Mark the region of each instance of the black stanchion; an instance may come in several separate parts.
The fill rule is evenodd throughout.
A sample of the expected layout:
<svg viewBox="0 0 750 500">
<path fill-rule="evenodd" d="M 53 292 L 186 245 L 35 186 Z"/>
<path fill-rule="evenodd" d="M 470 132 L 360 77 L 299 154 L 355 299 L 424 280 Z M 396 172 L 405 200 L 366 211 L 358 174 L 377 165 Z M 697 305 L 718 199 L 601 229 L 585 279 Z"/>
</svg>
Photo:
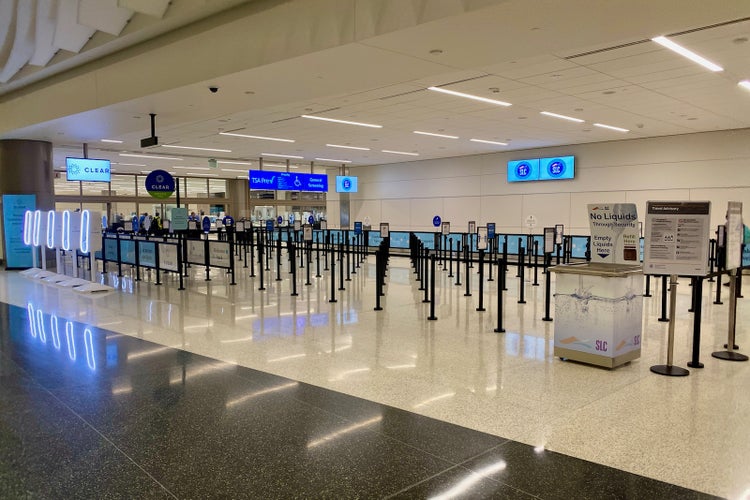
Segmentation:
<svg viewBox="0 0 750 500">
<path fill-rule="evenodd" d="M 709 263 L 710 267 L 709 274 L 711 277 L 707 280 L 710 282 L 715 282 L 713 275 L 716 262 L 716 243 L 717 243 L 715 239 L 710 239 L 709 244 L 710 244 L 709 249 Z"/>
<path fill-rule="evenodd" d="M 651 289 L 651 277 L 650 275 L 646 275 L 646 285 L 645 289 L 646 289 L 645 293 L 642 295 L 645 297 L 652 297 L 650 287 Z"/>
<path fill-rule="evenodd" d="M 735 351 L 738 347 L 735 342 L 736 326 L 737 293 L 736 286 L 738 274 L 742 269 L 731 269 L 730 280 L 730 293 L 729 297 L 730 301 L 729 308 L 728 333 L 728 340 L 725 346 L 726 350 L 713 352 L 712 357 L 719 359 L 730 361 L 748 361 L 749 357 Z"/>
<path fill-rule="evenodd" d="M 519 262 L 522 263 L 518 266 L 519 278 L 519 298 L 517 303 L 522 304 L 526 303 L 524 296 L 525 287 L 524 276 L 524 268 L 523 264 L 524 258 L 524 249 L 520 247 L 519 243 Z"/>
<path fill-rule="evenodd" d="M 338 255 L 339 255 L 338 259 L 339 263 L 339 286 L 338 291 L 345 291 L 344 280 L 344 260 L 343 251 L 344 253 L 343 241 L 339 239 L 339 250 Z"/>
<path fill-rule="evenodd" d="M 461 257 L 461 247 L 462 243 L 461 242 L 457 242 L 456 265 L 456 280 L 455 285 L 460 287 L 461 283 L 461 275 L 460 271 Z"/>
<path fill-rule="evenodd" d="M 551 272 L 549 266 L 552 256 L 551 254 L 545 254 L 545 315 L 541 320 L 548 322 L 554 321 L 550 314 L 551 302 Z"/>
<path fill-rule="evenodd" d="M 320 271 L 320 238 L 316 238 L 315 244 L 316 244 L 315 248 L 316 258 L 316 273 L 315 277 L 318 278 L 322 277 L 321 276 Z M 319 232 L 316 236 L 320 236 Z"/>
<path fill-rule="evenodd" d="M 484 307 L 483 297 L 484 279 L 484 250 L 479 250 L 478 253 L 479 282 L 478 289 L 479 293 L 478 306 L 475 310 L 481 312 L 486 310 Z"/>
<path fill-rule="evenodd" d="M 249 243 L 250 249 L 250 277 L 255 277 L 255 271 L 254 248 L 255 243 L 254 239 L 254 231 L 251 226 L 250 235 L 250 239 Z"/>
<path fill-rule="evenodd" d="M 179 282 L 179 286 L 178 290 L 184 290 L 184 282 L 183 271 L 184 263 L 182 257 L 182 246 L 184 245 L 181 233 L 178 233 L 178 245 L 177 254 L 178 266 Z M 118 262 L 119 260 L 119 241 L 118 243 Z"/>
<path fill-rule="evenodd" d="M 497 299 L 497 326 L 494 330 L 494 332 L 499 333 L 505 332 L 503 325 L 503 295 L 506 267 L 507 269 L 507 262 L 503 259 L 498 260 L 498 276 Z"/>
<path fill-rule="evenodd" d="M 422 261 L 423 270 L 423 274 L 424 278 L 422 282 L 424 293 L 423 303 L 429 303 L 429 298 L 428 294 L 429 292 L 429 286 L 430 278 L 429 273 L 427 269 L 430 256 L 430 250 L 425 248 Z"/>
<path fill-rule="evenodd" d="M 262 291 L 266 289 L 264 285 L 264 271 L 263 260 L 264 246 L 261 244 L 259 244 L 258 249 L 259 268 L 260 278 L 260 282 L 258 290 Z"/>
<path fill-rule="evenodd" d="M 490 282 L 494 281 L 493 277 L 494 257 L 496 245 L 495 246 L 496 241 L 494 237 L 489 240 L 489 257 L 488 262 L 489 272 L 489 276 L 487 281 Z"/>
<path fill-rule="evenodd" d="M 449 253 L 448 257 L 449 265 L 449 273 L 448 277 L 450 278 L 454 277 L 453 272 L 453 245 L 454 241 L 449 239 L 448 242 L 448 249 Z"/>
<path fill-rule="evenodd" d="M 669 376 L 685 376 L 689 375 L 689 371 L 681 367 L 673 366 L 674 334 L 675 327 L 677 275 L 671 275 L 670 284 L 670 317 L 673 319 L 669 322 L 668 337 L 667 360 L 666 365 L 654 365 L 649 368 L 654 373 Z M 664 288 L 667 288 L 665 283 Z"/>
<path fill-rule="evenodd" d="M 341 248 L 345 250 L 346 258 L 346 280 L 347 282 L 351 281 L 350 270 L 350 242 L 349 238 L 348 231 L 346 231 L 345 240 L 345 249 L 343 244 Z"/>
<path fill-rule="evenodd" d="M 667 315 L 667 302 L 668 276 L 663 274 L 662 279 L 661 302 L 661 315 L 658 321 L 661 322 L 668 322 L 670 321 Z"/>
<path fill-rule="evenodd" d="M 431 257 L 430 266 L 430 314 L 427 319 L 431 321 L 434 321 L 438 319 L 436 316 L 435 311 L 436 294 L 435 289 L 435 274 L 436 256 L 434 255 Z"/>
<path fill-rule="evenodd" d="M 331 254 L 330 259 L 331 270 L 330 274 L 331 288 L 331 296 L 329 300 L 330 303 L 334 303 L 337 302 L 335 292 L 336 292 L 335 277 L 335 256 L 334 254 L 335 250 L 332 244 L 330 250 Z"/>
<path fill-rule="evenodd" d="M 383 310 L 381 305 L 382 287 L 382 277 L 383 275 L 382 264 L 383 266 L 381 254 L 382 250 L 378 249 L 376 253 L 376 304 L 374 308 L 375 311 L 379 311 Z"/>
<path fill-rule="evenodd" d="M 694 314 L 693 323 L 693 334 L 692 359 L 686 364 L 692 368 L 703 368 L 704 364 L 700 362 L 701 319 L 702 313 L 702 302 L 703 276 L 694 277 L 693 288 L 693 310 Z"/>
<path fill-rule="evenodd" d="M 464 247 L 465 252 L 465 278 L 466 290 L 464 294 L 465 297 L 471 296 L 470 277 L 471 277 L 470 266 L 469 247 Z"/>
<path fill-rule="evenodd" d="M 291 296 L 298 296 L 297 289 L 297 276 L 296 253 L 296 246 L 293 242 L 288 242 L 290 255 L 291 258 L 290 261 L 292 276 L 292 291 Z"/>
<path fill-rule="evenodd" d="M 538 241 L 534 240 L 533 244 L 534 258 L 534 279 L 533 286 L 539 286 L 538 279 Z"/>
<path fill-rule="evenodd" d="M 228 232 L 227 236 L 229 241 L 230 249 L 229 256 L 230 254 L 230 267 L 231 281 L 230 285 L 236 285 L 235 276 L 235 265 L 234 258 L 232 257 L 234 249 L 234 238 L 230 237 L 231 236 Z M 157 266 L 157 282 L 158 280 L 158 264 Z M 157 247 L 158 249 L 158 244 Z"/>
</svg>

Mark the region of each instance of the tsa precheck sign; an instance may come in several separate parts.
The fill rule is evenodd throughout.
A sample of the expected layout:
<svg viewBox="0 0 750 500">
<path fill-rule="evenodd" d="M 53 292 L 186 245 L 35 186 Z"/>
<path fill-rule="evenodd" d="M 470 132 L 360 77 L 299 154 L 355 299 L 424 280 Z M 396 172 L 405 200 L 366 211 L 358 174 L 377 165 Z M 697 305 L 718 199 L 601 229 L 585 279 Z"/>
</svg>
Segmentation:
<svg viewBox="0 0 750 500">
<path fill-rule="evenodd" d="M 328 192 L 328 177 L 324 174 L 310 174 L 279 172 L 271 172 L 256 170 L 249 170 L 249 185 L 250 189 L 282 190 L 292 191 Z"/>
</svg>

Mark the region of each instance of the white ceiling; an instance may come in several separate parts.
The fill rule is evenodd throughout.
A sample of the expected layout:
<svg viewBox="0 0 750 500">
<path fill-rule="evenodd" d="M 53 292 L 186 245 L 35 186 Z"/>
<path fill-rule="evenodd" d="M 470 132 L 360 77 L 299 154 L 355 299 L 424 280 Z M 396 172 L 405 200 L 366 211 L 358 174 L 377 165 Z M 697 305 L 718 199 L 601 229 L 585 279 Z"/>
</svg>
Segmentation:
<svg viewBox="0 0 750 500">
<path fill-rule="evenodd" d="M 705 24 L 697 22 L 676 26 L 673 13 L 667 10 L 642 13 L 643 22 L 618 24 L 600 2 L 578 1 L 579 9 L 563 19 L 545 17 L 535 26 L 526 21 L 544 13 L 524 11 L 524 22 L 514 23 L 492 15 L 500 12 L 486 9 L 425 24 L 235 74 L 27 127 L 2 136 L 46 140 L 55 143 L 55 166 L 61 166 L 65 155 L 80 155 L 82 142 L 90 143 L 90 155 L 138 165 L 115 165 L 117 173 L 180 166 L 206 167 L 207 157 L 252 163 L 248 168 L 258 168 L 257 157 L 269 153 L 304 156 L 294 164 L 338 165 L 318 158 L 350 160 L 352 166 L 379 164 L 571 144 L 650 137 L 750 127 L 750 91 L 737 87 L 737 82 L 750 77 L 750 20 L 739 20 L 750 15 L 750 2 L 730 2 L 732 17 L 717 18 L 716 9 L 706 4 Z M 139 140 L 149 134 L 148 112 L 157 112 L 157 133 L 161 144 L 226 149 L 232 152 L 206 152 L 156 147 L 143 153 L 184 158 L 180 161 L 119 157 L 121 151 L 139 152 Z M 715 74 L 649 40 L 661 34 L 726 68 Z M 508 108 L 426 90 L 431 85 L 513 103 Z M 379 130 L 300 118 L 303 113 L 383 125 Z M 294 139 L 294 144 L 217 135 L 222 131 Z M 238 177 L 246 165 L 220 164 L 219 176 Z M 582 118 L 585 123 L 575 123 L 540 115 L 541 110 Z M 456 140 L 413 134 L 414 130 L 454 135 Z M 594 122 L 630 129 L 625 133 L 594 127 Z M 333 148 L 325 144 L 367 147 L 370 151 Z M 471 142 L 471 138 L 506 142 L 508 146 Z M 383 153 L 382 149 L 415 153 L 414 157 Z M 555 22 L 579 22 L 577 26 L 555 29 Z M 121 139 L 123 144 L 101 143 L 100 139 Z M 207 90 L 209 83 L 221 87 L 215 95 Z M 268 162 L 281 163 L 285 160 L 265 157 Z M 580 5 L 591 5 L 588 12 L 580 11 Z"/>
</svg>

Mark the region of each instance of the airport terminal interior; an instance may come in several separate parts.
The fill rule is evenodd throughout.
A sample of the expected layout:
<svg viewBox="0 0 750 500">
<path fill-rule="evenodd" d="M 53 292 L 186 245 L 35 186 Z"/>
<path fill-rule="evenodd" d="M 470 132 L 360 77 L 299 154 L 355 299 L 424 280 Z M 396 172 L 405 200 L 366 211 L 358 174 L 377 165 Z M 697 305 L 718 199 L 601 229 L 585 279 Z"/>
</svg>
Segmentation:
<svg viewBox="0 0 750 500">
<path fill-rule="evenodd" d="M 746 359 L 750 313 L 742 288 L 743 269 L 750 266 L 742 207 L 750 211 L 750 8 L 746 1 L 631 0 L 627 2 L 476 0 L 0 0 L 0 179 L 3 269 L 0 273 L 0 498 L 495 498 L 750 499 L 750 364 Z"/>
</svg>

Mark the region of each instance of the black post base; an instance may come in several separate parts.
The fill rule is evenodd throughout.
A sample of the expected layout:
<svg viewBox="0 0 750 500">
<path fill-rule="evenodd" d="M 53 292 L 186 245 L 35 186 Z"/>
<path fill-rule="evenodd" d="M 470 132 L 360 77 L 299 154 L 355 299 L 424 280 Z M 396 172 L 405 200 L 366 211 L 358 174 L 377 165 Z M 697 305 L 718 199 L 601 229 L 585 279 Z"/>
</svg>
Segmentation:
<svg viewBox="0 0 750 500">
<path fill-rule="evenodd" d="M 704 368 L 704 364 L 699 362 L 698 363 L 694 363 L 691 361 L 687 363 L 688 367 L 693 368 Z"/>
<path fill-rule="evenodd" d="M 739 346 L 735 344 L 733 347 L 734 350 L 738 350 L 739 348 Z M 726 349 L 728 349 L 728 344 L 724 344 L 723 347 Z"/>
<path fill-rule="evenodd" d="M 553 318 L 549 317 L 544 317 L 543 316 L 542 321 L 549 322 L 553 321 Z"/>
<path fill-rule="evenodd" d="M 504 333 L 505 331 L 505 329 L 504 328 L 500 329 L 496 328 L 493 331 L 496 333 Z"/>
<path fill-rule="evenodd" d="M 428 316 L 427 319 L 431 321 L 434 321 L 438 319 L 437 317 L 432 316 Z"/>
<path fill-rule="evenodd" d="M 658 321 L 661 322 L 669 322 L 669 318 L 658 318 Z"/>
<path fill-rule="evenodd" d="M 679 376 L 689 376 L 689 370 L 680 367 L 667 365 L 655 365 L 650 367 L 650 371 L 657 374 L 676 377 Z"/>
<path fill-rule="evenodd" d="M 732 351 L 718 351 L 711 353 L 712 357 L 724 360 L 733 361 L 748 361 L 748 356 Z"/>
</svg>

